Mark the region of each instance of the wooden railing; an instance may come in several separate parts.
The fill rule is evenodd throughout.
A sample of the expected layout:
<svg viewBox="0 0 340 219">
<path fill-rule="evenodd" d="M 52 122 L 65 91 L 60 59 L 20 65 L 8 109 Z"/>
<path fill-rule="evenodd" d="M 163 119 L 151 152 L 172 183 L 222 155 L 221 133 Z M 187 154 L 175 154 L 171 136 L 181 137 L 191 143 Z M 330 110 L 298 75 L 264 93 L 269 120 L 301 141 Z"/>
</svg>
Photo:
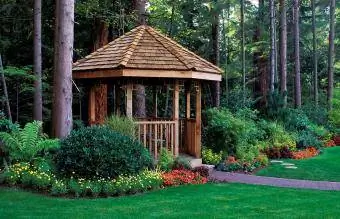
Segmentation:
<svg viewBox="0 0 340 219">
<path fill-rule="evenodd" d="M 158 159 L 161 149 L 164 148 L 171 152 L 174 156 L 176 152 L 175 143 L 175 127 L 176 121 L 136 121 L 137 127 L 137 138 L 150 152 L 156 159 Z"/>
</svg>

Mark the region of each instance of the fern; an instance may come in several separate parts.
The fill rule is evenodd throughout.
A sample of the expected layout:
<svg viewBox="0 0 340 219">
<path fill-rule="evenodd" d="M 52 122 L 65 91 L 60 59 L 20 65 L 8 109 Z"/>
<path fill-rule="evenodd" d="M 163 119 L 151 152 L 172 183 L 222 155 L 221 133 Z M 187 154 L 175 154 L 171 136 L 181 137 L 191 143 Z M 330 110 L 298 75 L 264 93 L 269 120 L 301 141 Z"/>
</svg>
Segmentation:
<svg viewBox="0 0 340 219">
<path fill-rule="evenodd" d="M 10 157 L 15 160 L 26 161 L 30 161 L 36 157 L 39 152 L 50 149 L 59 147 L 59 139 L 47 139 L 46 135 L 41 132 L 42 126 L 42 122 L 34 121 L 34 122 L 26 124 L 24 128 L 14 131 L 10 134 L 4 132 L 0 132 L 0 138 L 4 144 L 6 149 L 9 153 Z"/>
</svg>

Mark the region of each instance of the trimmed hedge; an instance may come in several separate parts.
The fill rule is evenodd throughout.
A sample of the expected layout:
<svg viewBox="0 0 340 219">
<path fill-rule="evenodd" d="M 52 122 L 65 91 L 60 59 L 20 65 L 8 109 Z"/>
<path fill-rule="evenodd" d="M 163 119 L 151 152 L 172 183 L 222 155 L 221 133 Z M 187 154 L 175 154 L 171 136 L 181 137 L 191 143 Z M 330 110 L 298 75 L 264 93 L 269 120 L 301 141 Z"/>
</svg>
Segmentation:
<svg viewBox="0 0 340 219">
<path fill-rule="evenodd" d="M 92 126 L 73 131 L 71 133 L 68 137 L 61 141 L 61 146 L 55 158 L 58 173 L 63 176 L 72 177 L 81 177 L 89 179 L 96 177 L 107 177 L 114 178 L 123 174 L 136 174 L 143 169 L 152 167 L 152 159 L 148 151 L 138 142 L 129 137 L 113 131 L 109 127 Z"/>
</svg>

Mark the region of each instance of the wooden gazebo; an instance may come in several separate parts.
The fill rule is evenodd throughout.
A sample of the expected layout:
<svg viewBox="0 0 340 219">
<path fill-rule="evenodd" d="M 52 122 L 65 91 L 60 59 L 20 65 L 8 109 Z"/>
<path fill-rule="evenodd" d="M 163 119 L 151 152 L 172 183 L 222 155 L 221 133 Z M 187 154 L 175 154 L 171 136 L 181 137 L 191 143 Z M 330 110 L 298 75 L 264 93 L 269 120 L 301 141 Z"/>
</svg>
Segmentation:
<svg viewBox="0 0 340 219">
<path fill-rule="evenodd" d="M 163 35 L 149 26 L 141 25 L 75 63 L 73 67 L 73 78 L 83 83 L 88 89 L 88 118 L 90 124 L 99 124 L 103 122 L 108 113 L 108 90 L 113 88 L 116 106 L 119 105 L 119 95 L 123 95 L 125 102 L 124 112 L 126 116 L 133 117 L 133 93 L 135 85 L 140 84 L 154 87 L 166 84 L 172 88 L 172 116 L 168 118 L 159 118 L 157 114 L 157 97 L 154 97 L 154 112 L 152 118 L 136 118 L 137 128 L 137 137 L 156 158 L 164 146 L 176 156 L 180 153 L 185 153 L 200 159 L 201 147 L 201 84 L 207 81 L 220 81 L 222 70 L 209 62 L 184 48 L 179 44 Z M 180 90 L 185 90 L 185 118 L 180 118 Z M 113 111 L 119 114 L 121 107 L 116 107 Z M 195 111 L 191 111 L 191 105 L 195 105 Z M 193 99 L 196 104 L 190 104 Z"/>
</svg>

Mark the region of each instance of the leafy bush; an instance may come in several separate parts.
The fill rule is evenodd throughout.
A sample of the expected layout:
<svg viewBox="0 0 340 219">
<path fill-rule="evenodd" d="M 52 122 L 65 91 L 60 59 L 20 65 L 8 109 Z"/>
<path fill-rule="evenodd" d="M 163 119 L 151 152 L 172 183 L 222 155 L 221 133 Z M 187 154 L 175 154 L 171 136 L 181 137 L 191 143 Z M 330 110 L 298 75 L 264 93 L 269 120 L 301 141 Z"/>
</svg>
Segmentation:
<svg viewBox="0 0 340 219">
<path fill-rule="evenodd" d="M 0 116 L 1 120 L 0 118 L 0 132 L 6 132 L 10 133 L 14 131 L 17 131 L 19 129 L 19 125 L 17 123 L 13 123 L 9 120 L 5 118 Z"/>
<path fill-rule="evenodd" d="M 337 86 L 334 90 L 334 95 L 332 101 L 332 109 L 329 113 L 329 120 L 332 125 L 336 127 L 340 127 L 340 87 L 338 84 Z"/>
<path fill-rule="evenodd" d="M 322 147 L 323 145 L 322 141 L 319 140 L 313 133 L 309 131 L 303 130 L 298 133 L 298 141 L 297 148 L 302 149 L 302 148 L 306 148 L 310 146 L 312 146 L 318 148 Z"/>
<path fill-rule="evenodd" d="M 0 137 L 5 146 L 5 148 L 8 152 L 12 160 L 19 161 L 31 161 L 37 156 L 39 152 L 45 152 L 50 149 L 55 149 L 59 147 L 59 139 L 47 139 L 46 135 L 42 134 L 41 129 L 43 122 L 35 121 L 31 123 L 27 123 L 23 129 L 14 130 L 10 133 L 0 132 Z"/>
<path fill-rule="evenodd" d="M 108 117 L 105 122 L 105 125 L 112 129 L 112 130 L 122 134 L 123 135 L 129 136 L 133 138 L 135 138 L 136 125 L 134 121 L 130 118 L 126 117 L 122 117 L 114 115 L 113 115 L 109 117 Z"/>
<path fill-rule="evenodd" d="M 158 166 L 161 170 L 166 171 L 170 171 L 174 165 L 174 158 L 171 152 L 170 152 L 164 148 L 161 149 L 160 157 L 158 162 Z"/>
<path fill-rule="evenodd" d="M 267 156 L 263 154 L 261 154 L 256 158 L 256 162 L 257 160 L 261 165 L 262 166 L 267 166 L 269 164 L 269 160 Z"/>
<path fill-rule="evenodd" d="M 263 139 L 267 145 L 265 145 L 265 148 L 268 147 L 284 147 L 286 146 L 293 150 L 296 148 L 296 136 L 286 131 L 283 126 L 275 122 L 271 122 L 264 120 L 262 120 L 258 122 L 258 128 L 263 130 L 265 134 Z"/>
<path fill-rule="evenodd" d="M 81 120 L 73 120 L 73 130 L 77 130 L 85 127 L 84 122 Z"/>
<path fill-rule="evenodd" d="M 264 153 L 266 154 L 268 158 L 273 159 L 279 159 L 290 158 L 292 157 L 292 153 L 289 147 L 287 146 L 283 146 L 285 147 L 272 147 L 264 149 L 263 152 Z"/>
<path fill-rule="evenodd" d="M 69 190 L 68 186 L 66 182 L 62 180 L 56 180 L 52 182 L 51 190 L 51 194 L 56 196 L 63 195 L 67 194 L 69 191 Z"/>
<path fill-rule="evenodd" d="M 45 190 L 47 190 L 51 185 L 51 181 L 55 180 L 55 176 L 50 172 L 45 172 L 40 170 L 34 166 L 26 162 L 21 162 L 23 163 L 18 163 L 11 166 L 7 172 L 5 172 L 5 182 L 6 182 L 11 185 L 20 184 L 21 184 L 27 187 L 32 187 L 36 189 Z"/>
<path fill-rule="evenodd" d="M 202 157 L 203 163 L 212 165 L 216 165 L 220 163 L 222 161 L 222 157 L 223 155 L 222 151 L 219 153 L 214 153 L 212 150 L 205 147 L 203 147 L 201 153 L 202 153 Z"/>
<path fill-rule="evenodd" d="M 71 133 L 68 137 L 61 141 L 61 146 L 55 158 L 57 170 L 60 175 L 71 177 L 72 176 L 81 177 L 89 179 L 95 177 L 109 177 L 114 178 L 122 174 L 136 174 L 143 169 L 152 166 L 152 159 L 149 153 L 140 143 L 129 137 L 113 131 L 109 128 L 106 127 L 92 126 L 73 131 Z"/>
<path fill-rule="evenodd" d="M 215 153 L 219 153 L 221 151 L 230 155 L 236 155 L 242 159 L 251 160 L 258 155 L 258 150 L 256 147 L 257 143 L 257 139 L 262 139 L 263 131 L 258 128 L 254 120 L 256 119 L 256 112 L 248 109 L 243 109 L 239 111 L 233 115 L 229 110 L 225 109 L 211 109 L 206 112 L 207 118 L 207 125 L 204 130 L 204 144 L 209 146 Z"/>
</svg>

